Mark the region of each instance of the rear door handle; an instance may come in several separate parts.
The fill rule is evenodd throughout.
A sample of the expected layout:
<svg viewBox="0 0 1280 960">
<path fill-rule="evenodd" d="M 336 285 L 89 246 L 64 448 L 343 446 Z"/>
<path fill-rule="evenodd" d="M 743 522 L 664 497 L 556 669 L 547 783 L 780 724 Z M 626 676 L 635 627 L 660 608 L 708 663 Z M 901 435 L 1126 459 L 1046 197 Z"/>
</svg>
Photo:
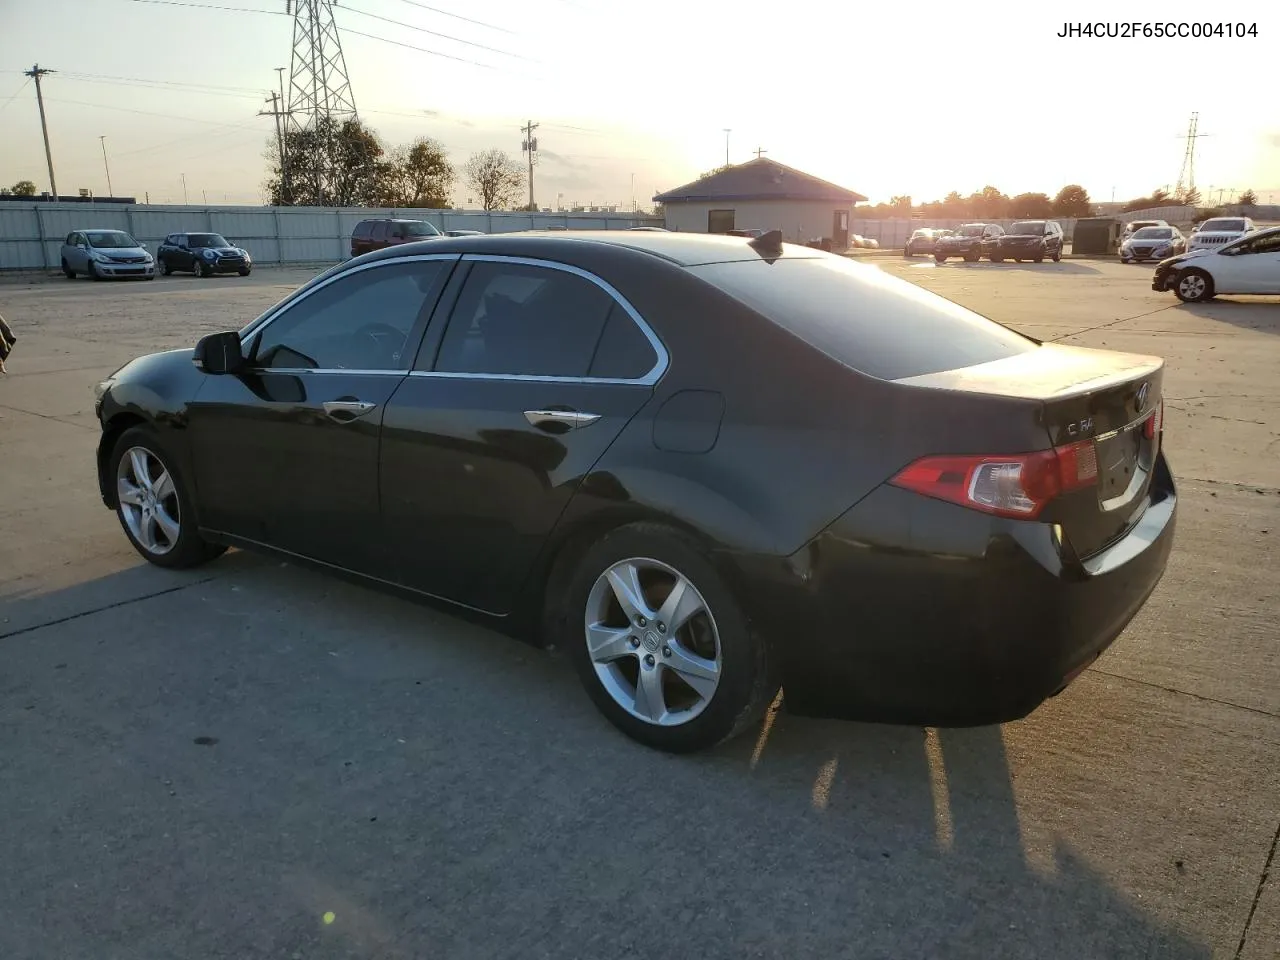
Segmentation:
<svg viewBox="0 0 1280 960">
<path fill-rule="evenodd" d="M 600 415 L 589 413 L 565 410 L 527 410 L 524 414 L 528 422 L 535 427 L 542 427 L 553 424 L 575 429 L 588 426 L 600 419 Z"/>
<path fill-rule="evenodd" d="M 323 406 L 325 414 L 337 422 L 342 423 L 350 422 L 363 416 L 375 408 L 376 404 L 369 402 L 353 400 L 324 401 Z"/>
</svg>

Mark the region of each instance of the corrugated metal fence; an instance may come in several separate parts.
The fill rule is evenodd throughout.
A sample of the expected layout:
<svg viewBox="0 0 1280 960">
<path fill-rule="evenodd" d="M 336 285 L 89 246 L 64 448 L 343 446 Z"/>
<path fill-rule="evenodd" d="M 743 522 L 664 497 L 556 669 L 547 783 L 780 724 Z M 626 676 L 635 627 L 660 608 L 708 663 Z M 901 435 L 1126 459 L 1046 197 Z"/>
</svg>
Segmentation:
<svg viewBox="0 0 1280 960">
<path fill-rule="evenodd" d="M 60 247 L 69 232 L 85 229 L 116 229 L 125 231 L 155 250 L 164 237 L 173 232 L 215 232 L 249 251 L 256 263 L 299 263 L 336 262 L 349 256 L 349 237 L 359 220 L 374 217 L 393 217 L 427 220 L 442 230 L 465 229 L 497 233 L 556 227 L 589 230 L 624 229 L 634 226 L 662 225 L 661 218 L 624 214 L 562 214 L 357 208 L 119 205 L 74 203 L 8 202 L 0 203 L 0 270 L 56 268 L 60 265 Z"/>
</svg>

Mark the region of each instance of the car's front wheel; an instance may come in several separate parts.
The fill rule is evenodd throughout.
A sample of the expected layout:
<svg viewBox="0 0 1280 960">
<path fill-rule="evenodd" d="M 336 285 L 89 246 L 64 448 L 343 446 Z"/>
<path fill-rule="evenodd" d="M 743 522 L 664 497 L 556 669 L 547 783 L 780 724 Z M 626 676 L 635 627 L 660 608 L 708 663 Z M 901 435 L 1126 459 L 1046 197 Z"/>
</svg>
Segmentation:
<svg viewBox="0 0 1280 960">
<path fill-rule="evenodd" d="M 168 454 L 162 448 L 152 431 L 144 427 L 134 427 L 122 433 L 113 451 L 110 476 L 115 478 L 116 512 L 128 538 L 138 552 L 148 561 L 162 567 L 181 568 L 199 565 L 221 555 L 226 548 L 203 540 L 199 534 L 189 490 Z"/>
<path fill-rule="evenodd" d="M 570 652 L 582 682 L 597 708 L 620 730 L 637 741 L 664 751 L 683 753 L 711 747 L 741 733 L 762 716 L 778 690 L 764 640 L 754 632 L 732 592 L 695 540 L 680 532 L 658 524 L 638 523 L 611 531 L 579 558 L 569 579 L 565 603 L 554 620 L 553 634 Z"/>
<path fill-rule="evenodd" d="M 67 279 L 76 279 L 76 273 L 64 258 L 61 262 L 61 268 L 64 275 Z"/>
<path fill-rule="evenodd" d="M 945 263 L 948 258 L 944 255 L 940 254 L 935 254 L 934 258 L 936 263 L 940 264 Z"/>
<path fill-rule="evenodd" d="M 102 280 L 102 276 L 93 260 L 89 260 L 87 264 L 87 272 L 90 278 L 95 281 L 99 281 Z"/>
<path fill-rule="evenodd" d="M 171 273 L 171 268 L 168 259 L 161 259 L 159 262 L 159 272 L 163 275 L 168 277 Z"/>
<path fill-rule="evenodd" d="M 1174 288 L 1176 296 L 1184 302 L 1200 302 L 1211 299 L 1215 294 L 1212 277 L 1203 270 L 1193 268 L 1183 271 L 1177 280 Z"/>
</svg>

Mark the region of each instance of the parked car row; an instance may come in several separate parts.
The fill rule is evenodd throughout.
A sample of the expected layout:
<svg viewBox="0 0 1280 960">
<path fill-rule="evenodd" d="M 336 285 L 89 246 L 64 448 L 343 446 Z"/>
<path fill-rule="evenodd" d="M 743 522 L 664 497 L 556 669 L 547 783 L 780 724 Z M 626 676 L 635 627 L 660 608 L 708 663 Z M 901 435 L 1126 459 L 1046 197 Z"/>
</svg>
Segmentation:
<svg viewBox="0 0 1280 960">
<path fill-rule="evenodd" d="M 922 253 L 932 255 L 935 251 L 936 242 L 944 237 L 951 236 L 955 231 L 949 229 L 933 228 L 922 228 L 914 231 L 904 245 L 904 258 L 910 258 Z"/>
<path fill-rule="evenodd" d="M 977 262 L 985 258 L 996 264 L 1005 260 L 1041 262 L 1046 259 L 1061 261 L 1066 239 L 1061 225 L 1051 220 L 1026 220 L 1013 223 L 1008 232 L 998 224 L 978 222 L 961 225 L 958 229 L 934 238 L 933 253 L 936 263 L 943 263 L 951 257 L 959 257 L 968 262 Z"/>
<path fill-rule="evenodd" d="M 1158 264 L 1152 280 L 1152 289 L 1158 292 L 1172 291 L 1183 302 L 1202 302 L 1221 294 L 1280 295 L 1280 226 L 1250 232 L 1218 246 L 1193 247 Z"/>
<path fill-rule="evenodd" d="M 235 273 L 247 277 L 252 271 L 252 259 L 247 250 L 231 244 L 218 233 L 174 233 L 166 236 L 153 257 L 145 245 L 124 231 L 87 229 L 73 231 L 66 237 L 60 252 L 60 269 L 69 280 L 82 273 L 93 279 L 132 277 L 153 280 L 157 272 L 168 275 L 174 271 L 189 271 L 197 277 L 206 277 L 218 273 Z"/>
</svg>

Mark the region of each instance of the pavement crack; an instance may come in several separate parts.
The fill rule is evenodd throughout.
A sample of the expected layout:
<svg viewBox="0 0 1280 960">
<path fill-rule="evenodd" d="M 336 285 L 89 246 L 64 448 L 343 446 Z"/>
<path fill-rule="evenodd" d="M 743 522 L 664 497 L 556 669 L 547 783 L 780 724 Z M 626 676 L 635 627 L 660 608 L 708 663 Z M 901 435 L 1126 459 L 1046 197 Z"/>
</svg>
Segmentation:
<svg viewBox="0 0 1280 960">
<path fill-rule="evenodd" d="M 7 639 L 68 622 L 102 612 L 173 593 L 211 582 L 219 578 L 211 576 L 188 583 L 181 584 L 151 593 L 118 601 L 70 615 L 21 628 L 7 633 L 0 633 L 0 639 Z"/>
<path fill-rule="evenodd" d="M 1054 338 L 1047 342 L 1056 342 L 1071 337 L 1077 337 L 1094 331 L 1111 327 L 1124 322 L 1149 316 L 1172 309 L 1178 304 L 1171 303 L 1156 309 L 1126 317 L 1118 318 L 1112 321 L 1106 322 Z"/>
<path fill-rule="evenodd" d="M 1234 955 L 1235 960 L 1239 960 L 1243 953 L 1250 928 L 1259 904 L 1273 864 L 1278 846 L 1280 846 L 1280 824 L 1278 824 L 1258 884 L 1237 948 Z"/>
<path fill-rule="evenodd" d="M 0 409 L 8 410 L 14 412 L 35 417 L 86 430 L 95 431 L 99 429 L 97 426 L 90 426 L 78 423 L 58 417 L 27 410 L 6 404 L 0 404 Z"/>
<path fill-rule="evenodd" d="M 1280 720 L 1280 713 L 1275 713 L 1261 708 L 1253 707 L 1172 687 L 1167 685 L 1112 672 L 1093 666 L 1088 672 L 1095 673 L 1136 684 L 1174 694 L 1191 698 L 1203 702 L 1226 706 L 1274 719 Z"/>
</svg>

